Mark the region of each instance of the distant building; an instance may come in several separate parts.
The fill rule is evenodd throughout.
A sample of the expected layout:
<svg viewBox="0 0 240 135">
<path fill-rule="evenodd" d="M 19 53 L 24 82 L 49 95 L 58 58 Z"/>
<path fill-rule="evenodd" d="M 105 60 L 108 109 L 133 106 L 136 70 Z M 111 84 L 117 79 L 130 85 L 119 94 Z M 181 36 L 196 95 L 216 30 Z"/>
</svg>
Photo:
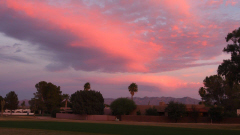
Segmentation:
<svg viewBox="0 0 240 135">
<path fill-rule="evenodd" d="M 168 114 L 169 113 L 165 112 L 165 108 L 169 105 L 163 102 L 159 102 L 159 105 L 137 105 L 137 107 L 134 111 L 129 114 L 132 115 L 137 115 L 137 111 L 140 111 L 141 113 L 141 115 L 145 115 L 145 113 L 146 109 L 153 108 L 153 107 L 157 109 L 159 116 L 168 116 Z M 199 115 L 204 117 L 209 115 L 208 114 L 209 107 L 207 107 L 204 105 L 187 104 L 186 103 L 186 108 L 187 116 L 190 116 L 193 111 L 194 111 L 193 108 L 194 106 L 197 112 L 199 112 Z"/>
<path fill-rule="evenodd" d="M 30 113 L 32 111 L 29 109 L 15 109 L 17 110 L 12 110 L 12 113 Z M 7 113 L 11 113 L 11 110 L 6 109 L 4 112 Z"/>
<path fill-rule="evenodd" d="M 60 109 L 60 113 L 73 113 L 72 109 L 69 107 L 61 107 Z"/>
</svg>

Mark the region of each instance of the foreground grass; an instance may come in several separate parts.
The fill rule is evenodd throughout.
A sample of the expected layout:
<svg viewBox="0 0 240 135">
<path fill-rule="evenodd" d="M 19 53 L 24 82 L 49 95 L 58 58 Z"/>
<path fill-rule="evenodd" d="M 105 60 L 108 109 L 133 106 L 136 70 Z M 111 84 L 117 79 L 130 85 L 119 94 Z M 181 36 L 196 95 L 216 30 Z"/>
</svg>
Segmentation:
<svg viewBox="0 0 240 135">
<path fill-rule="evenodd" d="M 84 123 L 91 123 L 110 124 L 114 124 L 135 125 L 152 126 L 171 127 L 191 128 L 209 129 L 213 129 L 236 130 L 240 130 L 240 124 L 219 124 L 201 123 L 168 123 L 150 122 L 137 122 L 121 121 L 115 122 L 117 121 L 94 121 L 78 120 L 62 119 L 58 119 L 49 117 L 45 117 L 39 116 L 41 117 L 25 116 L 3 116 L 5 117 L 0 117 L 0 121 L 48 121 L 61 122 L 65 122 Z"/>
<path fill-rule="evenodd" d="M 206 134 L 209 135 L 230 135 L 228 134 L 234 135 L 238 135 L 240 134 L 240 130 L 232 130 L 210 129 L 189 128 L 171 127 L 154 126 L 134 125 L 113 124 L 99 123 L 79 123 L 75 122 L 45 121 L 38 121 L 34 120 L 28 121 L 20 121 L 22 120 L 16 121 L 11 121 L 1 120 L 0 123 L 0 128 L 6 129 L 9 128 L 14 128 L 16 131 L 16 128 L 21 129 L 21 128 L 28 129 L 36 129 L 44 131 L 49 131 L 54 132 L 53 129 L 56 132 L 65 131 L 63 132 L 80 133 L 102 134 L 110 134 L 131 135 L 136 134 L 140 135 L 144 135 L 148 134 L 153 135 L 157 135 L 161 134 L 168 135 L 193 135 L 191 134 L 198 135 Z"/>
<path fill-rule="evenodd" d="M 74 132 L 63 131 L 49 130 L 32 129 L 16 128 L 1 128 L 0 126 L 0 134 L 5 135 L 97 135 L 95 134 L 86 133 Z M 102 134 L 96 134 L 99 135 L 104 135 Z"/>
</svg>

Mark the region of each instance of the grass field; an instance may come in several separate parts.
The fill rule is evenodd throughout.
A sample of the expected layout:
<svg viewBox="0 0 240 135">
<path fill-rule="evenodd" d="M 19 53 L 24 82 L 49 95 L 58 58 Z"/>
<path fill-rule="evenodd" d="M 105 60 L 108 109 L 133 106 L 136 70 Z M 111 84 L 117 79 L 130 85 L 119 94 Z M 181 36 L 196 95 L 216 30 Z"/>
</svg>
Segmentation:
<svg viewBox="0 0 240 135">
<path fill-rule="evenodd" d="M 78 134 L 88 135 L 97 134 L 108 134 L 131 135 L 147 135 L 145 134 L 153 135 L 157 135 L 161 134 L 166 135 L 203 135 L 201 134 L 210 135 L 240 135 L 240 125 L 220 125 L 214 124 L 216 125 L 205 124 L 209 128 L 211 129 L 207 129 L 203 126 L 204 124 L 175 124 L 153 123 L 148 123 L 114 122 L 110 122 L 76 121 L 72 121 L 53 119 L 33 119 L 30 117 L 24 118 L 11 117 L 7 117 L 9 118 L 4 118 L 0 119 L 0 131 L 6 135 L 15 132 L 20 135 L 31 134 L 41 135 L 42 134 L 59 134 L 59 135 L 63 134 L 67 135 Z M 192 126 L 190 125 L 195 125 L 196 128 Z M 219 129 L 221 127 L 224 129 Z"/>
</svg>

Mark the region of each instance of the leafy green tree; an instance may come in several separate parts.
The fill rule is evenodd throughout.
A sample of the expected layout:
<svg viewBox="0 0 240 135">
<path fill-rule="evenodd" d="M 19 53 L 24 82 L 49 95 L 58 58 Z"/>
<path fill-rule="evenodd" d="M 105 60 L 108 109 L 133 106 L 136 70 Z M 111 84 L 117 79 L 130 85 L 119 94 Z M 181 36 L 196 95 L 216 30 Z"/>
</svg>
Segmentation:
<svg viewBox="0 0 240 135">
<path fill-rule="evenodd" d="M 205 91 L 204 92 L 200 94 L 200 95 L 205 102 L 206 105 L 221 105 L 222 102 L 225 98 L 225 82 L 221 76 L 217 75 L 213 75 L 213 76 L 206 77 L 203 82 L 204 84 L 204 88 L 202 87 L 199 89 L 201 90 Z"/>
<path fill-rule="evenodd" d="M 89 91 L 91 88 L 90 83 L 88 82 L 84 84 L 84 89 L 85 91 Z"/>
<path fill-rule="evenodd" d="M 3 111 L 5 106 L 5 102 L 2 96 L 0 96 L 0 100 L 1 104 L 0 103 L 1 112 L 1 116 L 3 116 Z"/>
<path fill-rule="evenodd" d="M 227 45 L 228 46 L 223 49 L 223 52 L 230 53 L 231 55 L 231 59 L 225 60 L 223 62 L 218 68 L 217 73 L 218 71 L 218 75 L 214 75 L 209 77 L 204 78 L 204 85 L 203 90 L 204 88 L 206 92 L 203 94 L 199 93 L 202 98 L 202 100 L 204 100 L 205 105 L 216 105 L 221 106 L 223 107 L 226 114 L 231 112 L 235 112 L 237 110 L 236 109 L 240 108 L 240 55 L 240 28 L 239 28 L 228 34 L 226 38 L 226 42 L 232 41 L 231 43 Z"/>
<path fill-rule="evenodd" d="M 240 48 L 240 28 L 239 28 L 229 33 L 228 34 L 226 38 L 226 42 L 230 41 L 231 39 L 232 43 L 227 45 L 228 46 L 224 48 L 223 52 L 230 53 L 231 53 L 231 59 L 227 60 L 224 60 L 222 64 L 218 66 L 218 74 L 223 76 L 229 80 L 228 82 L 230 86 L 233 86 L 234 83 L 240 83 Z"/>
<path fill-rule="evenodd" d="M 240 84 L 239 86 L 240 80 L 240 28 L 239 28 L 227 34 L 226 41 L 227 42 L 232 41 L 231 43 L 227 45 L 228 46 L 223 49 L 223 52 L 230 53 L 231 55 L 231 59 L 225 60 L 223 62 L 218 68 L 218 74 L 224 77 L 225 79 L 226 84 L 225 87 L 225 100 L 222 101 L 222 106 L 224 107 L 225 111 L 231 112 L 235 112 L 237 110 L 236 109 L 240 108 Z"/>
<path fill-rule="evenodd" d="M 42 114 L 46 111 L 50 113 L 55 109 L 59 108 L 61 107 L 61 103 L 63 99 L 61 93 L 63 92 L 61 91 L 60 90 L 60 86 L 57 86 L 53 84 L 50 82 L 48 83 L 44 81 L 41 81 L 35 85 L 35 88 L 38 90 L 36 91 L 38 92 L 34 93 L 34 97 L 37 101 L 36 102 L 39 109 L 42 110 Z"/>
<path fill-rule="evenodd" d="M 216 122 L 220 122 L 221 121 L 223 117 L 224 111 L 222 107 L 216 106 L 218 107 L 211 107 L 208 112 L 209 114 L 211 119 Z"/>
<path fill-rule="evenodd" d="M 104 101 L 103 97 L 101 93 L 93 90 L 85 91 L 87 90 L 79 90 L 81 91 L 77 91 L 73 94 L 71 96 L 70 100 L 72 104 L 72 109 L 73 113 L 78 114 L 98 115 L 99 115 L 103 114 L 104 110 Z"/>
<path fill-rule="evenodd" d="M 40 101 L 35 98 L 32 98 L 32 99 L 28 101 L 28 102 L 30 106 L 30 108 L 34 114 L 34 118 L 35 116 L 36 111 L 42 109 L 38 107 L 38 105 L 37 101 Z"/>
<path fill-rule="evenodd" d="M 165 109 L 165 112 L 168 112 L 168 117 L 171 119 L 175 120 L 176 123 L 180 118 L 184 116 L 186 112 L 186 105 L 181 103 L 170 101 L 168 105 Z"/>
<path fill-rule="evenodd" d="M 11 110 L 11 116 L 12 114 L 12 110 L 14 110 L 18 108 L 18 105 L 19 103 L 17 94 L 13 91 L 11 91 L 7 94 L 6 95 L 5 99 L 6 107 L 7 109 Z"/>
<path fill-rule="evenodd" d="M 136 83 L 131 83 L 128 88 L 129 91 L 131 95 L 131 99 L 133 100 L 134 93 L 137 92 L 138 92 L 138 87 Z"/>
<path fill-rule="evenodd" d="M 159 115 L 156 108 L 155 107 L 151 108 L 150 106 L 150 108 L 145 110 L 145 113 L 146 115 L 157 116 Z"/>
<path fill-rule="evenodd" d="M 3 100 L 4 100 L 2 96 L 0 96 L 0 102 Z M 0 103 L 0 108 L 1 108 L 1 104 Z"/>
<path fill-rule="evenodd" d="M 115 100 L 111 103 L 110 108 L 111 109 L 113 114 L 116 115 L 129 115 L 135 108 L 136 110 L 136 105 L 134 101 L 127 98 L 119 98 Z"/>
</svg>

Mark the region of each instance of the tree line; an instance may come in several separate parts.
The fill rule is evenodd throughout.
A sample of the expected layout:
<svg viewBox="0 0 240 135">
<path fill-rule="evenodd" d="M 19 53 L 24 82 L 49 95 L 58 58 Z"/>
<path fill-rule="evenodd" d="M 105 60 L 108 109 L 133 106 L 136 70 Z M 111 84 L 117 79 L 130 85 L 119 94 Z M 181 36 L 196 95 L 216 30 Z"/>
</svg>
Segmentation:
<svg viewBox="0 0 240 135">
<path fill-rule="evenodd" d="M 69 96 L 68 94 L 62 94 L 61 88 L 53 83 L 44 81 L 40 81 L 35 85 L 36 91 L 37 92 L 33 93 L 34 97 L 29 100 L 30 109 L 35 113 L 41 113 L 43 116 L 46 112 L 46 114 L 50 114 L 54 117 L 56 117 L 56 113 L 60 111 L 60 107 L 70 107 L 75 114 L 103 114 L 103 110 L 105 106 L 103 97 L 101 93 L 97 91 L 93 90 L 91 90 L 91 86 L 89 82 L 85 83 L 83 87 L 83 90 L 79 90 Z M 17 109 L 19 103 L 17 94 L 13 91 L 12 91 L 7 94 L 5 98 L 4 98 L 0 96 L 1 105 L 2 111 L 6 109 L 10 109 L 11 111 Z M 131 83 L 128 88 L 132 98 L 133 98 L 134 93 L 138 91 L 138 87 L 136 83 Z M 25 100 L 21 105 L 22 107 L 25 106 Z"/>
</svg>

